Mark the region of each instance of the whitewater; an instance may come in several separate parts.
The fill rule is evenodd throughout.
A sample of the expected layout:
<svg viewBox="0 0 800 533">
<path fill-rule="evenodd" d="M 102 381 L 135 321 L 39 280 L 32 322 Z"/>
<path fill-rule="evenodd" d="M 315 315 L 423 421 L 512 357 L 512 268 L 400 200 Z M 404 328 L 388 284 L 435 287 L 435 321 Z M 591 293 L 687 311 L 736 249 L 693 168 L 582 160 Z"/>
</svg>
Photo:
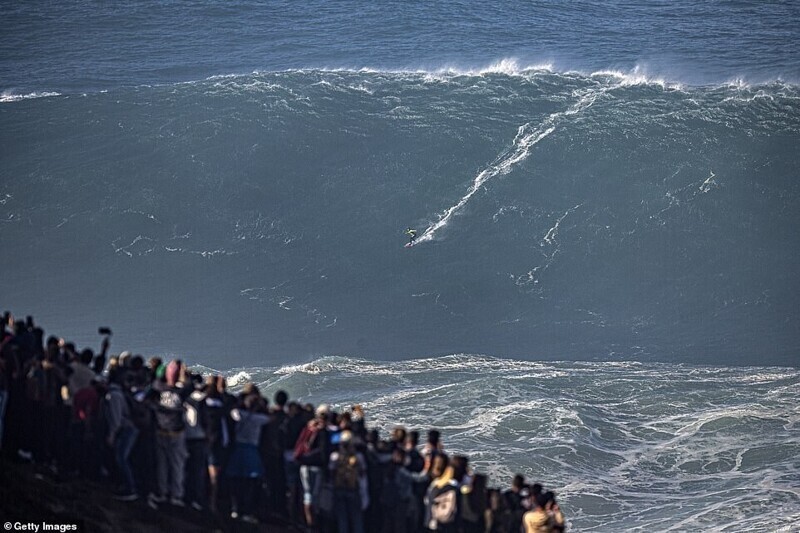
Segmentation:
<svg viewBox="0 0 800 533">
<path fill-rule="evenodd" d="M 698 530 L 731 531 L 792 531 L 800 525 L 800 492 L 797 485 L 800 418 L 795 399 L 800 385 L 798 369 L 770 367 L 713 367 L 662 363 L 530 362 L 462 354 L 451 356 L 395 362 L 329 357 L 298 365 L 230 370 L 228 376 L 234 387 L 251 380 L 270 395 L 281 389 L 313 403 L 331 402 L 339 410 L 362 404 L 368 421 L 386 433 L 397 425 L 424 431 L 435 426 L 443 431 L 446 452 L 468 454 L 475 469 L 489 474 L 492 486 L 506 487 L 516 472 L 556 490 L 563 509 L 568 509 L 569 526 L 575 531 L 675 531 Z"/>
</svg>

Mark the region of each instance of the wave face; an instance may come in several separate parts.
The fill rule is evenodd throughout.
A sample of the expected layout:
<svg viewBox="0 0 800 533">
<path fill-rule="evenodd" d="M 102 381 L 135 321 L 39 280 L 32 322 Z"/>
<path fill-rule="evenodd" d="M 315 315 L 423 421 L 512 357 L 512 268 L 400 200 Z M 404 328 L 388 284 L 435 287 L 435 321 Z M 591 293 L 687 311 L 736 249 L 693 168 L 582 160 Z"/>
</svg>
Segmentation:
<svg viewBox="0 0 800 533">
<path fill-rule="evenodd" d="M 328 356 L 303 365 L 236 370 L 239 379 L 253 379 L 270 398 L 279 388 L 311 402 L 332 402 L 340 410 L 362 402 L 369 422 L 382 428 L 384 437 L 396 423 L 418 429 L 441 428 L 447 452 L 468 454 L 476 469 L 489 474 L 493 485 L 507 487 L 516 471 L 556 491 L 574 531 L 790 531 L 800 526 L 800 493 L 797 482 L 800 430 L 796 399 L 800 386 L 798 369 L 751 367 L 708 367 L 655 363 L 528 362 L 471 355 L 453 355 L 391 363 Z"/>
<path fill-rule="evenodd" d="M 689 87 L 610 71 L 587 75 L 534 69 L 515 72 L 440 73 L 302 70 L 219 77 L 197 82 L 118 89 L 96 93 L 24 98 L 0 104 L 2 156 L 0 171 L 0 264 L 4 305 L 32 311 L 47 324 L 91 338 L 85 324 L 125 325 L 115 339 L 130 346 L 189 354 L 209 364 L 275 363 L 332 354 L 394 359 L 464 352 L 542 359 L 654 360 L 746 364 L 797 364 L 800 319 L 798 269 L 800 90 L 786 83 Z M 417 246 L 403 249 L 406 226 L 420 229 Z"/>
</svg>

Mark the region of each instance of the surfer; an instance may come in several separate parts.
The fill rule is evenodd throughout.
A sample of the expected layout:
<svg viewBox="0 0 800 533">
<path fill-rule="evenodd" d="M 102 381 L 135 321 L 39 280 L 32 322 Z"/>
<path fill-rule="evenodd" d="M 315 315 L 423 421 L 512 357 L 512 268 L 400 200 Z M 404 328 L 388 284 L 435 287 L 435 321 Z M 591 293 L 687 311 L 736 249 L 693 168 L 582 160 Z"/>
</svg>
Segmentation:
<svg viewBox="0 0 800 533">
<path fill-rule="evenodd" d="M 408 228 L 405 232 L 405 234 L 409 236 L 409 241 L 408 245 L 413 245 L 414 242 L 417 236 L 417 230 L 416 230 L 412 228 Z"/>
</svg>

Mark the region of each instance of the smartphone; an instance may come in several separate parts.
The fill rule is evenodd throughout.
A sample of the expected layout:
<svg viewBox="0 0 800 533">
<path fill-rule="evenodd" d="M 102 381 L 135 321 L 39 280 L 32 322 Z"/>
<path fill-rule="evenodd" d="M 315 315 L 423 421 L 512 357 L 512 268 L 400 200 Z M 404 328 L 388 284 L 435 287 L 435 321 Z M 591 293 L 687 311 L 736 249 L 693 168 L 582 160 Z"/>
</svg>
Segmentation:
<svg viewBox="0 0 800 533">
<path fill-rule="evenodd" d="M 100 335 L 104 335 L 109 336 L 112 334 L 111 329 L 107 327 L 101 327 L 97 330 Z"/>
</svg>

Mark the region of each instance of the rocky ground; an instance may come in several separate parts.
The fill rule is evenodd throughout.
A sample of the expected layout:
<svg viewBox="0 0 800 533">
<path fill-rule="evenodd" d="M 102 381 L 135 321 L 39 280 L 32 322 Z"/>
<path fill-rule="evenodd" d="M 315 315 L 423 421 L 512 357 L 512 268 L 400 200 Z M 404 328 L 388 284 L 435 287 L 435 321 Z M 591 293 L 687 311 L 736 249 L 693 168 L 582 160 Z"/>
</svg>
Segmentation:
<svg viewBox="0 0 800 533">
<path fill-rule="evenodd" d="M 150 509 L 143 500 L 128 503 L 116 501 L 106 487 L 82 480 L 60 480 L 50 472 L 31 465 L 14 463 L 0 460 L 0 521 L 3 525 L 3 531 L 52 531 L 153 533 L 212 532 L 295 533 L 299 531 L 276 519 L 259 525 L 252 525 L 228 519 L 218 519 L 207 513 L 201 513 L 189 508 L 181 509 L 170 507 L 157 511 Z"/>
</svg>

